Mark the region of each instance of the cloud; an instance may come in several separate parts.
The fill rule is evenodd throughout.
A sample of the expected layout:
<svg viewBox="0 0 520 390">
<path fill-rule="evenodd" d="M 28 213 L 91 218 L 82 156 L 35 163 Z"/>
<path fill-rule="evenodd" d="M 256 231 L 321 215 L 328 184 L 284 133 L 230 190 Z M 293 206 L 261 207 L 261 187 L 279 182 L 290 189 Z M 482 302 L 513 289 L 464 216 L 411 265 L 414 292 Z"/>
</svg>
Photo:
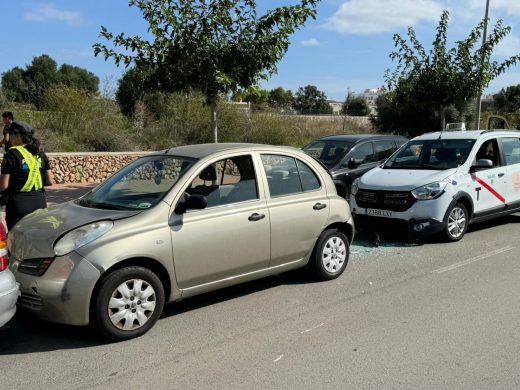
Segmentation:
<svg viewBox="0 0 520 390">
<path fill-rule="evenodd" d="M 57 21 L 64 22 L 70 25 L 80 25 L 83 21 L 80 13 L 78 12 L 60 10 L 53 4 L 43 4 L 33 8 L 24 15 L 25 20 L 41 22 L 52 21 Z"/>
<path fill-rule="evenodd" d="M 320 44 L 320 42 L 315 38 L 310 38 L 312 39 L 305 40 L 300 43 L 304 46 L 319 46 Z"/>
<path fill-rule="evenodd" d="M 343 3 L 333 16 L 326 20 L 325 27 L 337 32 L 364 35 L 375 34 L 394 31 L 398 28 L 412 26 L 421 21 L 430 21 L 434 22 L 438 21 L 443 8 L 438 2 L 431 0 L 350 0 Z"/>
</svg>

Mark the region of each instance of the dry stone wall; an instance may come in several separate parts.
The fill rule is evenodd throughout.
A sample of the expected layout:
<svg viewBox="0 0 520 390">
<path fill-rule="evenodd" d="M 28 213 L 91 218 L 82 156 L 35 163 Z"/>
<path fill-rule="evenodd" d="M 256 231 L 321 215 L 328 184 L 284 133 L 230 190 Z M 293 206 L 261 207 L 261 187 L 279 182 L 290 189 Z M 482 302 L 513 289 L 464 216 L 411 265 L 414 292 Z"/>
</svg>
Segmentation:
<svg viewBox="0 0 520 390">
<path fill-rule="evenodd" d="M 125 165 L 147 153 L 143 152 L 139 153 L 132 152 L 126 153 L 123 152 L 119 153 L 47 153 L 55 179 L 56 184 L 75 183 L 98 183 L 103 181 L 113 173 Z"/>
</svg>

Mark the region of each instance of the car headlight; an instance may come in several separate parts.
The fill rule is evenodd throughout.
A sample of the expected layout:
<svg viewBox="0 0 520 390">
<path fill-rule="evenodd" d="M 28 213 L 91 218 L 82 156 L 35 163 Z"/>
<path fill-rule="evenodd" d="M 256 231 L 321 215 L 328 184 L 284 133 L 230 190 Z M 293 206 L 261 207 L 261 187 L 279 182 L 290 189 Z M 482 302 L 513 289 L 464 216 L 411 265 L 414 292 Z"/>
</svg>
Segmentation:
<svg viewBox="0 0 520 390">
<path fill-rule="evenodd" d="M 435 182 L 417 188 L 411 191 L 412 195 L 419 200 L 427 200 L 434 199 L 442 195 L 447 184 L 446 182 Z"/>
<path fill-rule="evenodd" d="M 113 221 L 100 221 L 79 227 L 69 232 L 59 239 L 54 248 L 54 252 L 58 257 L 69 253 L 93 241 L 108 232 L 113 226 Z"/>
<path fill-rule="evenodd" d="M 355 196 L 358 191 L 359 187 L 358 182 L 359 184 L 359 179 L 355 179 L 352 184 L 351 187 L 351 195 Z"/>
</svg>

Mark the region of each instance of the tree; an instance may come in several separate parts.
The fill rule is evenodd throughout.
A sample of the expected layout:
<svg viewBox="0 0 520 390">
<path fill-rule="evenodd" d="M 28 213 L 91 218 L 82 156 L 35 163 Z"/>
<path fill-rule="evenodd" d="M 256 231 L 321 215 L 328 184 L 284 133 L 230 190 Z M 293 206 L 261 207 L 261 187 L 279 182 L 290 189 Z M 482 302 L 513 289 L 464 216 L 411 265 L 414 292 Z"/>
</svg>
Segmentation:
<svg viewBox="0 0 520 390">
<path fill-rule="evenodd" d="M 387 70 L 385 77 L 390 89 L 396 90 L 398 94 L 406 94 L 419 102 L 434 105 L 438 108 L 441 131 L 445 125 L 445 109 L 451 105 L 461 105 L 481 94 L 484 88 L 495 78 L 520 60 L 520 54 L 511 57 L 500 63 L 491 60 L 490 58 L 497 44 L 511 31 L 511 27 L 504 27 L 501 20 L 497 21 L 492 31 L 487 38 L 485 44 L 478 48 L 476 46 L 482 36 L 484 28 L 484 20 L 479 23 L 470 33 L 466 39 L 456 42 L 456 46 L 448 50 L 447 35 L 449 16 L 448 11 L 443 11 L 437 29 L 436 37 L 428 54 L 417 38 L 413 27 L 408 27 L 408 35 L 409 43 L 397 33 L 393 39 L 397 50 L 390 54 L 390 59 L 398 61 L 398 67 L 392 72 Z"/>
<path fill-rule="evenodd" d="M 122 63 L 128 66 L 133 63 L 150 69 L 153 74 L 149 79 L 149 88 L 165 91 L 180 91 L 199 90 L 205 94 L 211 113 L 211 129 L 217 143 L 217 100 L 219 93 L 226 93 L 257 84 L 260 79 L 265 79 L 277 70 L 276 63 L 281 60 L 288 49 L 290 35 L 310 18 L 315 18 L 317 0 L 302 0 L 296 5 L 279 7 L 269 11 L 264 16 L 257 16 L 255 0 L 229 0 L 223 1 L 193 0 L 129 0 L 129 5 L 138 7 L 149 26 L 149 31 L 153 37 L 152 42 L 137 36 L 129 37 L 124 34 L 114 35 L 102 26 L 100 36 L 114 44 L 115 50 L 99 43 L 94 45 L 95 55 L 102 54 L 106 59 L 111 58 L 118 64 Z"/>
<path fill-rule="evenodd" d="M 57 82 L 70 87 L 75 88 L 86 91 L 90 93 L 94 93 L 98 92 L 99 84 L 99 78 L 95 75 L 85 69 L 78 67 L 66 64 L 62 64 L 59 69 L 57 73 Z"/>
<path fill-rule="evenodd" d="M 293 104 L 293 108 L 301 114 L 314 114 L 318 115 L 323 114 L 332 114 L 332 108 L 327 102 L 325 93 L 321 91 L 315 86 L 311 85 L 307 85 L 307 86 L 299 88 L 295 95 Z"/>
<path fill-rule="evenodd" d="M 146 88 L 146 79 L 151 75 L 142 69 L 137 67 L 132 68 L 128 69 L 118 81 L 118 87 L 116 93 L 116 99 L 123 113 L 128 116 L 133 115 L 136 102 L 143 99 Z"/>
<path fill-rule="evenodd" d="M 365 98 L 361 96 L 351 97 L 349 96 L 345 101 L 342 108 L 342 112 L 346 113 L 347 115 L 356 116 L 368 116 L 370 113 L 370 108 Z"/>
<path fill-rule="evenodd" d="M 271 90 L 268 95 L 268 103 L 270 107 L 283 111 L 284 111 L 291 107 L 294 99 L 293 94 L 291 90 L 284 90 L 281 86 Z"/>
<path fill-rule="evenodd" d="M 494 103 L 497 110 L 502 113 L 507 113 L 516 112 L 520 110 L 520 84 L 515 86 L 510 86 L 505 89 L 502 89 L 498 94 L 494 95 Z"/>
<path fill-rule="evenodd" d="M 45 93 L 49 87 L 59 84 L 63 84 L 69 87 L 82 90 L 93 93 L 98 91 L 99 80 L 98 77 L 82 68 L 63 64 L 58 71 L 57 63 L 49 56 L 45 54 L 33 58 L 32 62 L 25 69 L 18 67 L 13 68 L 2 74 L 2 88 L 9 97 L 16 101 L 34 104 L 38 108 L 42 107 Z"/>
<path fill-rule="evenodd" d="M 267 105 L 268 101 L 268 95 L 269 97 L 268 91 L 264 90 L 257 86 L 251 86 L 244 90 L 239 90 L 234 93 L 231 99 L 236 102 L 240 101 L 247 102 L 251 103 L 254 107 L 254 109 L 261 109 Z"/>
</svg>

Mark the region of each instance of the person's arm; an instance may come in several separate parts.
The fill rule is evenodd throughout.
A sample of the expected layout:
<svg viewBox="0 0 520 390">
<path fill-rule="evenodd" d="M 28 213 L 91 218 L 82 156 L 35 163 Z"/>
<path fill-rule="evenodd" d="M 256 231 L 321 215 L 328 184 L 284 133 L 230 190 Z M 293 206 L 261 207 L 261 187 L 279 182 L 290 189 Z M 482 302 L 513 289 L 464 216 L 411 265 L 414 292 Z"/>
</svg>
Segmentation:
<svg viewBox="0 0 520 390">
<path fill-rule="evenodd" d="M 10 174 L 4 174 L 0 175 L 0 192 L 6 191 L 9 186 L 9 182 Z"/>
<path fill-rule="evenodd" d="M 55 184 L 54 181 L 54 176 L 51 170 L 50 169 L 45 171 L 45 178 L 44 185 L 47 186 L 51 186 Z"/>
</svg>

